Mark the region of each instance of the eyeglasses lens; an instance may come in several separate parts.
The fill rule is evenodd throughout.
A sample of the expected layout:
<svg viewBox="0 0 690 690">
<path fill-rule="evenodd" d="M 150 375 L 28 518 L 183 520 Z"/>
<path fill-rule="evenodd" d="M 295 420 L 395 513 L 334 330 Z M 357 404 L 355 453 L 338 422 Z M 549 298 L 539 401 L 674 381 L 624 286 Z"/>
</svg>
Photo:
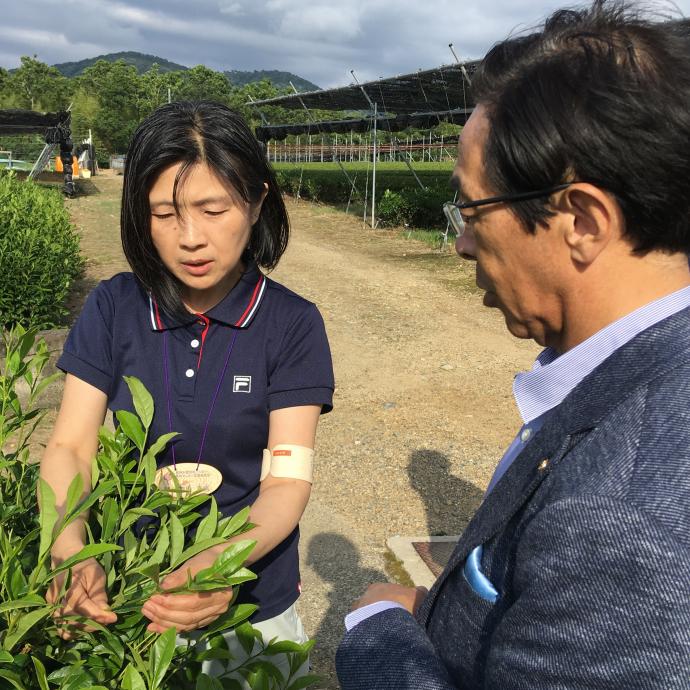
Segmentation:
<svg viewBox="0 0 690 690">
<path fill-rule="evenodd" d="M 460 211 L 455 204 L 451 202 L 448 202 L 443 205 L 444 214 L 450 225 L 458 237 L 462 236 L 465 229 L 465 225 Z"/>
</svg>

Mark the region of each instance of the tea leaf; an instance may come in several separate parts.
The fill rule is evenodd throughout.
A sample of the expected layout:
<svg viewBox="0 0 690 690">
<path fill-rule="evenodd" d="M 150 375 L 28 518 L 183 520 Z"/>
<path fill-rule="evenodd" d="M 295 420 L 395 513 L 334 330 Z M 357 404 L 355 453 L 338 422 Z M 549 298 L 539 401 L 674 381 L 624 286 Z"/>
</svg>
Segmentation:
<svg viewBox="0 0 690 690">
<path fill-rule="evenodd" d="M 221 521 L 219 527 L 223 526 L 221 536 L 228 538 L 235 535 L 239 531 L 247 524 L 249 516 L 250 509 L 249 505 L 234 515 Z"/>
<path fill-rule="evenodd" d="M 251 656 L 257 634 L 259 640 L 262 640 L 261 633 L 253 628 L 250 624 L 246 622 L 236 628 L 235 631 L 236 636 L 246 654 Z"/>
<path fill-rule="evenodd" d="M 226 543 L 226 540 L 220 537 L 215 537 L 215 538 L 196 543 L 188 547 L 177 559 L 173 560 L 171 554 L 171 567 L 176 568 L 191 558 L 199 553 L 215 546 L 221 545 Z"/>
<path fill-rule="evenodd" d="M 237 626 L 255 613 L 258 607 L 252 604 L 239 604 L 233 606 L 224 614 L 217 619 L 205 630 L 200 639 L 207 639 L 217 633 Z"/>
<path fill-rule="evenodd" d="M 19 643 L 32 627 L 45 618 L 52 612 L 52 607 L 45 607 L 40 609 L 32 611 L 19 618 L 17 625 L 13 630 L 8 629 L 7 634 L 3 642 L 3 647 L 6 651 L 10 651 L 15 645 Z"/>
<path fill-rule="evenodd" d="M 9 653 L 3 650 L 0 650 L 0 663 L 12 663 L 13 661 L 13 656 Z"/>
<path fill-rule="evenodd" d="M 40 508 L 40 529 L 39 562 L 43 559 L 48 552 L 52 544 L 53 536 L 53 530 L 58 519 L 58 514 L 56 508 L 56 504 L 55 493 L 46 481 L 41 478 L 39 480 Z"/>
<path fill-rule="evenodd" d="M 218 511 L 217 504 L 214 498 L 212 496 L 208 514 L 200 523 L 195 536 L 195 543 L 214 537 L 218 522 Z"/>
<path fill-rule="evenodd" d="M 136 538 L 131 531 L 132 530 L 127 529 L 124 534 L 125 565 L 126 569 L 130 566 L 135 558 L 138 545 Z"/>
<path fill-rule="evenodd" d="M 125 410 L 120 410 L 116 412 L 116 417 L 120 425 L 120 427 L 127 437 L 133 441 L 139 449 L 142 449 L 145 441 L 145 432 L 138 418 L 133 414 Z"/>
<path fill-rule="evenodd" d="M 137 415 L 146 429 L 150 427 L 153 418 L 154 408 L 153 398 L 139 379 L 135 377 L 123 376 L 124 380 L 129 388 Z"/>
<path fill-rule="evenodd" d="M 153 442 L 147 451 L 147 455 L 150 454 L 155 457 L 162 451 L 170 440 L 179 435 L 177 432 L 172 432 L 161 435 L 154 443 Z"/>
<path fill-rule="evenodd" d="M 163 563 L 170 544 L 170 534 L 167 525 L 163 525 L 159 530 L 158 535 L 158 541 L 155 550 L 148 563 L 148 565 L 159 565 Z"/>
<path fill-rule="evenodd" d="M 36 677 L 41 690 L 49 690 L 45 667 L 41 661 L 37 657 L 31 656 L 32 660 L 36 673 Z"/>
<path fill-rule="evenodd" d="M 68 488 L 65 504 L 65 515 L 70 514 L 74 509 L 81 498 L 83 493 L 83 479 L 80 473 L 77 473 L 72 480 Z"/>
<path fill-rule="evenodd" d="M 79 563 L 107 552 L 122 550 L 121 547 L 113 544 L 98 543 L 96 544 L 89 544 L 84 547 L 78 552 L 64 561 L 56 568 L 49 573 L 48 578 L 51 579 L 61 572 L 65 571 Z"/>
<path fill-rule="evenodd" d="M 320 676 L 313 674 L 307 674 L 297 679 L 292 683 L 289 686 L 287 690 L 302 690 L 318 682 L 323 680 Z"/>
<path fill-rule="evenodd" d="M 211 677 L 206 674 L 201 674 L 198 678 L 195 686 L 195 690 L 224 690 L 223 686 L 219 680 Z"/>
<path fill-rule="evenodd" d="M 0 613 L 2 613 L 13 610 L 27 608 L 33 608 L 39 606 L 46 606 L 46 601 L 43 597 L 33 594 L 26 597 L 6 602 L 0 605 Z"/>
<path fill-rule="evenodd" d="M 216 575 L 231 575 L 241 567 L 257 543 L 255 540 L 242 540 L 237 542 L 233 543 L 218 556 L 211 568 Z"/>
<path fill-rule="evenodd" d="M 14 672 L 7 669 L 0 668 L 0 678 L 3 678 L 8 681 L 15 688 L 19 690 L 26 690 L 24 685 L 21 684 L 20 680 L 20 676 Z"/>
<path fill-rule="evenodd" d="M 184 546 L 184 531 L 181 523 L 175 514 L 171 514 L 170 517 L 171 542 L 170 553 L 170 563 L 172 568 L 175 568 L 180 559 L 180 555 Z"/>
<path fill-rule="evenodd" d="M 152 648 L 151 655 L 151 688 L 158 688 L 162 682 L 174 655 L 177 634 L 175 628 L 170 628 L 157 639 Z"/>
<path fill-rule="evenodd" d="M 142 677 L 133 665 L 130 663 L 126 668 L 122 678 L 122 686 L 123 690 L 147 690 L 146 686 Z"/>
</svg>

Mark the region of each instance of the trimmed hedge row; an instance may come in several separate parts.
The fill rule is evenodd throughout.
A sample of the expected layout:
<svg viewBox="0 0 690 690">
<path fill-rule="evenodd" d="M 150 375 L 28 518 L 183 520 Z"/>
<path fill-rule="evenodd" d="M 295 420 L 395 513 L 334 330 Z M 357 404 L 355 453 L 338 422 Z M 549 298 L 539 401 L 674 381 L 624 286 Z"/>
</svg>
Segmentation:
<svg viewBox="0 0 690 690">
<path fill-rule="evenodd" d="M 79 239 L 70 222 L 61 193 L 58 189 L 43 187 L 28 180 L 20 182 L 12 172 L 2 172 L 0 176 L 0 328 L 9 328 L 17 324 L 27 327 L 47 328 L 56 326 L 66 313 L 65 304 L 72 282 L 82 274 L 84 263 L 79 251 Z"/>
<path fill-rule="evenodd" d="M 450 171 L 442 169 L 422 170 L 416 171 L 426 190 L 420 189 L 407 168 L 389 169 L 377 169 L 377 204 L 376 213 L 380 226 L 396 226 L 407 225 L 413 227 L 434 229 L 445 228 L 445 221 L 441 208 L 443 203 L 453 197 L 449 185 Z M 355 186 L 355 190 L 338 167 L 293 166 L 274 166 L 279 184 L 284 193 L 312 200 L 339 205 L 346 204 L 352 193 L 351 201 L 355 204 L 363 204 L 367 175 L 366 168 L 360 166 L 348 169 L 348 173 Z"/>
</svg>

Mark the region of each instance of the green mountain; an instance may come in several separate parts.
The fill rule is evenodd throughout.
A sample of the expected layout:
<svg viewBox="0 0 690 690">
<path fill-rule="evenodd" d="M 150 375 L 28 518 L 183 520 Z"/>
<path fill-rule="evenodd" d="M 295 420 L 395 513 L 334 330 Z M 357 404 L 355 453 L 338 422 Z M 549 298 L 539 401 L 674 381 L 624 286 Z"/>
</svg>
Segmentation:
<svg viewBox="0 0 690 690">
<path fill-rule="evenodd" d="M 64 76 L 75 77 L 99 60 L 114 62 L 120 59 L 136 67 L 139 73 L 145 72 L 151 68 L 153 64 L 157 64 L 161 72 L 185 70 L 190 69 L 186 66 L 175 63 L 156 56 L 132 51 L 111 53 L 80 61 L 60 63 L 54 65 Z M 289 72 L 274 70 L 258 70 L 250 71 L 231 70 L 223 72 L 234 86 L 240 86 L 265 79 L 269 79 L 276 88 L 290 87 L 290 80 L 300 92 L 319 90 L 318 86 L 300 77 Z"/>
<path fill-rule="evenodd" d="M 79 61 L 61 63 L 53 65 L 65 76 L 70 77 L 79 76 L 85 69 L 92 66 L 99 60 L 104 60 L 108 62 L 114 62 L 121 59 L 127 63 L 135 66 L 139 73 L 147 72 L 154 63 L 158 64 L 161 72 L 184 70 L 188 69 L 188 67 L 151 55 L 131 51 L 111 53 Z"/>
<path fill-rule="evenodd" d="M 236 86 L 242 86 L 246 84 L 266 79 L 270 80 L 276 88 L 290 87 L 290 82 L 292 82 L 298 91 L 303 92 L 320 90 L 320 87 L 300 77 L 289 72 L 274 70 L 258 70 L 250 71 L 226 70 L 224 73 L 232 84 Z"/>
</svg>

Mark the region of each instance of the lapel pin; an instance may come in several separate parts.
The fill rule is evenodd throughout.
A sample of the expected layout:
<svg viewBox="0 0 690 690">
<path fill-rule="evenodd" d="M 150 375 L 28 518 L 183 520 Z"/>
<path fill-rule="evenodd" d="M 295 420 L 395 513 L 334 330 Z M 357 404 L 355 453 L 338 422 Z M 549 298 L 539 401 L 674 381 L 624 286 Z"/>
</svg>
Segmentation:
<svg viewBox="0 0 690 690">
<path fill-rule="evenodd" d="M 543 471 L 548 467 L 549 463 L 549 459 L 545 457 L 540 463 L 537 468 L 539 471 Z"/>
</svg>

